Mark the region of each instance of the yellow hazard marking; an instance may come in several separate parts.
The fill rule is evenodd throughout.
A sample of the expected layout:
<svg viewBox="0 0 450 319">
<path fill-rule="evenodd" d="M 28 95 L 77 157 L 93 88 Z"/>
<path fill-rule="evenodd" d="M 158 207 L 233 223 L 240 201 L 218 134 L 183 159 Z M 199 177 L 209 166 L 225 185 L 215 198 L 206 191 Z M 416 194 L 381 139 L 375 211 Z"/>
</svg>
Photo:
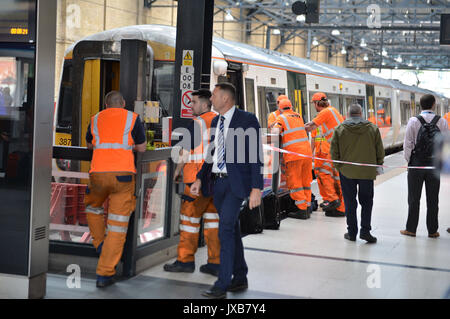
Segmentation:
<svg viewBox="0 0 450 319">
<path fill-rule="evenodd" d="M 187 52 L 183 58 L 183 65 L 187 66 L 191 66 L 193 65 L 193 61 L 192 61 L 193 59 L 191 54 L 188 50 Z"/>
</svg>

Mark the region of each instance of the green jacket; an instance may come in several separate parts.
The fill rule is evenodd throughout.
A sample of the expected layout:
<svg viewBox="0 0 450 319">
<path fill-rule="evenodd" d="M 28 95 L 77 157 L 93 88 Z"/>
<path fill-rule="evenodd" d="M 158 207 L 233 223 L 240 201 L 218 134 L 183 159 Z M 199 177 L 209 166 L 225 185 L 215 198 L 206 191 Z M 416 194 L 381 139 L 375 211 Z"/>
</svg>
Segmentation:
<svg viewBox="0 0 450 319">
<path fill-rule="evenodd" d="M 383 165 L 385 153 L 380 133 L 377 126 L 368 121 L 361 118 L 355 118 L 353 117 L 346 120 L 335 129 L 331 142 L 331 147 L 330 151 L 332 159 L 360 163 Z M 334 163 L 336 169 L 347 178 L 354 179 L 361 179 L 376 180 L 376 167 L 365 167 L 346 164 Z"/>
</svg>

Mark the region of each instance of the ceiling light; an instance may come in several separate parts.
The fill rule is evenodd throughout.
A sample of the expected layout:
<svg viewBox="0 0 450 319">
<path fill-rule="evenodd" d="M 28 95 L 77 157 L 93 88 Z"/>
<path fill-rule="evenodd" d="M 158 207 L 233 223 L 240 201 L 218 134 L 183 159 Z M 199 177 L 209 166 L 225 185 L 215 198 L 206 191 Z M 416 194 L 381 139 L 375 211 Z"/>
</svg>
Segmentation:
<svg viewBox="0 0 450 319">
<path fill-rule="evenodd" d="M 408 65 L 410 67 L 414 66 L 413 65 L 412 61 L 410 61 Z"/>
<path fill-rule="evenodd" d="M 381 65 L 382 63 L 382 66 L 385 66 L 386 63 L 384 62 L 386 61 L 382 61 Z"/>
<path fill-rule="evenodd" d="M 279 29 L 273 29 L 273 34 L 275 35 L 279 35 L 281 33 Z"/>
<path fill-rule="evenodd" d="M 296 18 L 297 21 L 300 22 L 305 22 L 306 18 L 305 15 L 301 14 L 303 15 L 298 15 Z"/>
<path fill-rule="evenodd" d="M 398 66 L 396 64 L 395 69 L 398 69 Z"/>
<path fill-rule="evenodd" d="M 367 45 L 365 42 L 364 38 L 362 38 L 361 41 L 360 46 L 362 47 L 366 47 Z"/>
<path fill-rule="evenodd" d="M 339 36 L 340 35 L 340 31 L 336 29 L 334 29 L 333 31 L 332 29 L 331 35 L 335 36 Z"/>
<path fill-rule="evenodd" d="M 313 46 L 317 46 L 319 43 L 316 37 L 314 37 L 312 43 Z"/>
<path fill-rule="evenodd" d="M 386 50 L 384 48 L 382 51 L 382 55 L 385 56 L 389 55 L 388 54 Z"/>
<path fill-rule="evenodd" d="M 225 17 L 225 20 L 228 21 L 233 21 L 234 19 L 234 17 L 232 16 L 230 11 L 227 11 L 227 13 Z"/>
<path fill-rule="evenodd" d="M 419 66 L 418 67 L 417 65 L 416 70 L 419 70 Z"/>
<path fill-rule="evenodd" d="M 343 46 L 341 50 L 341 54 L 343 54 L 343 55 L 347 53 L 345 46 Z"/>
<path fill-rule="evenodd" d="M 369 59 L 366 53 L 363 58 L 364 61 L 368 61 Z"/>
<path fill-rule="evenodd" d="M 403 60 L 402 59 L 400 55 L 399 55 L 397 59 L 396 60 L 397 62 L 402 63 Z"/>
</svg>

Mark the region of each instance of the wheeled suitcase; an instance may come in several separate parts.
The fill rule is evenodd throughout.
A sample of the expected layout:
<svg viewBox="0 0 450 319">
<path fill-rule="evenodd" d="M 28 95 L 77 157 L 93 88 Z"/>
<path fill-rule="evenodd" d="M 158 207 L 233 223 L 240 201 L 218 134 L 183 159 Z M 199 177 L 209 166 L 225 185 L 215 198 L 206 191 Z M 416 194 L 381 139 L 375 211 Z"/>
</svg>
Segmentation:
<svg viewBox="0 0 450 319">
<path fill-rule="evenodd" d="M 248 198 L 242 204 L 239 218 L 240 224 L 241 235 L 253 234 L 262 233 L 264 226 L 264 216 L 263 209 L 262 205 L 250 210 L 248 204 Z"/>
<path fill-rule="evenodd" d="M 281 216 L 280 208 L 278 199 L 276 195 L 271 193 L 263 198 L 263 202 L 264 220 L 264 228 L 269 229 L 278 230 L 280 226 Z"/>
</svg>

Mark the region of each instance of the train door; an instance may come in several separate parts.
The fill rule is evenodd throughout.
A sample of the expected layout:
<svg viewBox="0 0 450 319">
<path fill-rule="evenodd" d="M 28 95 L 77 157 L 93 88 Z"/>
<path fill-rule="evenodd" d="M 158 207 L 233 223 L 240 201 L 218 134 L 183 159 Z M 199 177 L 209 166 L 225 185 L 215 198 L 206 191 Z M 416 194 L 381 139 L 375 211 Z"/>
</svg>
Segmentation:
<svg viewBox="0 0 450 319">
<path fill-rule="evenodd" d="M 263 87 L 258 87 L 257 91 L 258 97 L 259 120 L 261 127 L 267 127 L 268 115 L 278 109 L 276 102 L 279 95 L 285 94 L 285 89 L 281 88 Z"/>
<path fill-rule="evenodd" d="M 288 95 L 292 102 L 294 111 L 300 114 L 303 118 L 306 124 L 308 120 L 307 103 L 306 80 L 306 75 L 293 72 L 287 72 L 288 86 Z"/>
<path fill-rule="evenodd" d="M 243 110 L 245 109 L 244 104 L 244 93 L 243 78 L 242 63 L 228 62 L 228 68 L 226 76 L 219 76 L 217 83 L 228 82 L 234 85 L 236 89 L 236 106 Z"/>
</svg>

